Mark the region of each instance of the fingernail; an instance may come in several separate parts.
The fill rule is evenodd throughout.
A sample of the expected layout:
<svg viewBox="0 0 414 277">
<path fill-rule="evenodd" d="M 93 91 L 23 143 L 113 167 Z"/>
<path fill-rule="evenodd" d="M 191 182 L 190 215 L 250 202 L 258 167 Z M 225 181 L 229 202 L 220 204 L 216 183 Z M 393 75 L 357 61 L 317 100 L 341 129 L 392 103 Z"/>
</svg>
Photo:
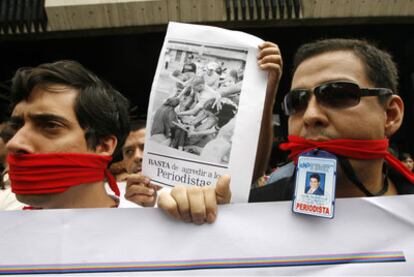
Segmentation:
<svg viewBox="0 0 414 277">
<path fill-rule="evenodd" d="M 212 223 L 215 221 L 216 217 L 217 216 L 213 213 L 208 213 L 207 216 L 207 222 Z"/>
<path fill-rule="evenodd" d="M 198 225 L 200 225 L 204 223 L 204 219 L 202 218 L 193 218 L 194 223 Z"/>
<path fill-rule="evenodd" d="M 148 192 L 150 194 L 154 194 L 155 190 L 154 192 L 154 189 L 149 189 Z"/>
<path fill-rule="evenodd" d="M 190 216 L 188 215 L 182 215 L 182 217 L 183 221 L 188 223 L 192 221 Z"/>
</svg>

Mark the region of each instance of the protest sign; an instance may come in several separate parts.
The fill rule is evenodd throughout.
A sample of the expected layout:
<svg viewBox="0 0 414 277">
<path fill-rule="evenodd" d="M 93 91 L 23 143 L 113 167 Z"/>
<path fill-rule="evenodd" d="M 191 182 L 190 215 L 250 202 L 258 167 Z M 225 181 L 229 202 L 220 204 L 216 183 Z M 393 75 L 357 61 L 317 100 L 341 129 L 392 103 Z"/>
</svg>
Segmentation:
<svg viewBox="0 0 414 277">
<path fill-rule="evenodd" d="M 235 204 L 220 206 L 218 219 L 215 223 L 198 226 L 181 222 L 170 218 L 158 209 L 139 209 L 135 208 L 115 209 L 48 210 L 0 212 L 0 274 L 73 273 L 112 272 L 117 276 L 123 273 L 151 275 L 289 275 L 414 275 L 414 195 L 338 199 L 335 218 L 331 220 L 291 213 L 291 201 L 267 203 Z"/>
<path fill-rule="evenodd" d="M 199 186 L 214 185 L 218 177 L 226 172 L 232 176 L 232 202 L 247 202 L 252 177 L 264 103 L 266 86 L 266 73 L 257 66 L 258 45 L 263 41 L 249 34 L 207 26 L 176 23 L 169 24 L 152 86 L 148 112 L 147 133 L 143 163 L 143 174 L 149 176 L 154 183 L 165 186 L 173 186 L 179 183 Z"/>
</svg>

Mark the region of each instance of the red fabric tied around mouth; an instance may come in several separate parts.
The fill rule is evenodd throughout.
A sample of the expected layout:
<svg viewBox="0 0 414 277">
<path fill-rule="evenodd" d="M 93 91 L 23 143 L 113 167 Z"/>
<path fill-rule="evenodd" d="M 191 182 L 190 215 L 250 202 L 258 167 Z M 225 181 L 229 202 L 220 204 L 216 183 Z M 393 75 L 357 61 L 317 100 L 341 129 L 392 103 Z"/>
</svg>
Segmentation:
<svg viewBox="0 0 414 277">
<path fill-rule="evenodd" d="M 111 156 L 79 153 L 47 153 L 45 154 L 8 154 L 9 174 L 12 191 L 17 194 L 38 194 L 61 193 L 73 186 L 101 181 L 106 177 L 110 187 L 117 196 L 121 194 L 114 178 L 107 168 L 108 163 L 112 160 Z"/>
<path fill-rule="evenodd" d="M 296 136 L 288 136 L 288 142 L 280 144 L 280 149 L 286 151 L 290 149 L 291 153 L 288 157 L 297 163 L 298 156 L 302 153 L 318 148 L 336 154 L 346 157 L 363 160 L 380 159 L 385 158 L 388 164 L 404 176 L 414 185 L 414 174 L 408 169 L 396 158 L 392 154 L 388 152 L 388 139 L 378 140 L 362 140 L 338 139 L 323 141 L 317 141 L 309 140 Z"/>
</svg>

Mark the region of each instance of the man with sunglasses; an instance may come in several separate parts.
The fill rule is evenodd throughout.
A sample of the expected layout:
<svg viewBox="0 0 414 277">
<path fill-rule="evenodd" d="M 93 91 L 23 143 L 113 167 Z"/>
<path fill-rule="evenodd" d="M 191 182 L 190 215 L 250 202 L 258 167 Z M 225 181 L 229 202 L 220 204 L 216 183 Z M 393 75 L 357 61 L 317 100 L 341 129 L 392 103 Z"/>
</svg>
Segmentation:
<svg viewBox="0 0 414 277">
<path fill-rule="evenodd" d="M 387 151 L 388 139 L 400 128 L 403 119 L 404 107 L 402 99 L 397 95 L 398 75 L 396 67 L 390 55 L 365 41 L 349 39 L 326 39 L 303 45 L 298 50 L 294 59 L 291 90 L 285 97 L 283 105 L 288 117 L 289 142 L 281 146 L 285 150 L 291 150 L 290 158 L 295 161 L 301 153 L 316 149 L 321 149 L 336 155 L 338 159 L 336 186 L 336 197 L 355 197 L 404 194 L 414 193 L 414 177 Z M 249 202 L 278 201 L 291 200 L 294 192 L 296 167 L 290 163 L 285 171 L 283 167 L 277 171 L 283 171 L 278 178 L 270 177 L 271 183 L 259 188 L 251 189 Z M 189 202 L 194 206 L 194 201 L 189 197 L 180 199 L 175 198 L 176 205 L 168 197 L 162 205 L 179 219 L 181 211 L 180 206 L 187 207 Z M 265 153 L 258 151 L 256 161 L 267 161 Z M 266 99 L 265 110 L 272 109 L 272 101 Z M 201 211 L 204 204 L 199 200 L 197 209 Z M 267 128 L 262 128 L 260 137 L 264 138 L 263 133 Z"/>
<path fill-rule="evenodd" d="M 286 94 L 282 106 L 288 117 L 289 141 L 281 146 L 282 149 L 291 151 L 290 158 L 295 161 L 304 152 L 317 148 L 336 155 L 338 161 L 336 185 L 336 197 L 355 197 L 389 195 L 414 193 L 413 176 L 406 172 L 391 154 L 387 152 L 388 140 L 401 126 L 404 109 L 403 101 L 397 94 L 398 78 L 397 69 L 390 55 L 365 41 L 348 39 L 326 39 L 303 45 L 298 50 L 294 58 L 291 91 Z M 270 177 L 271 183 L 264 187 L 252 190 L 248 201 L 253 202 L 291 200 L 294 192 L 296 167 L 291 164 L 287 165 L 288 171 L 278 179 Z"/>
</svg>

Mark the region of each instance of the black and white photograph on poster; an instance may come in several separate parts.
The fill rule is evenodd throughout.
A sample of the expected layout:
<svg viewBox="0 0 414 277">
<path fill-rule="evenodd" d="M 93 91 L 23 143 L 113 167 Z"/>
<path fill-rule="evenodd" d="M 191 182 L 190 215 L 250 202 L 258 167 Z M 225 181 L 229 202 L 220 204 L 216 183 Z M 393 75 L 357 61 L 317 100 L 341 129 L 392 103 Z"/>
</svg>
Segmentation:
<svg viewBox="0 0 414 277">
<path fill-rule="evenodd" d="M 247 53 L 246 49 L 227 47 L 222 45 L 204 44 L 181 40 L 169 40 L 161 57 L 163 66 L 159 74 L 152 110 L 154 113 L 151 124 L 150 139 L 154 142 L 185 152 L 193 154 L 195 158 L 199 156 L 201 160 L 217 164 L 228 164 L 232 145 L 232 141 L 245 68 Z"/>
<path fill-rule="evenodd" d="M 147 121 L 144 153 L 142 165 L 142 173 L 150 178 L 152 183 L 166 187 L 172 187 L 178 184 L 201 186 L 215 185 L 220 176 L 227 174 L 231 176 L 232 202 L 247 202 L 253 173 L 266 93 L 267 72 L 259 68 L 257 61 L 259 46 L 264 40 L 246 33 L 210 26 L 170 22 L 159 57 L 151 91 L 147 115 Z"/>
</svg>

